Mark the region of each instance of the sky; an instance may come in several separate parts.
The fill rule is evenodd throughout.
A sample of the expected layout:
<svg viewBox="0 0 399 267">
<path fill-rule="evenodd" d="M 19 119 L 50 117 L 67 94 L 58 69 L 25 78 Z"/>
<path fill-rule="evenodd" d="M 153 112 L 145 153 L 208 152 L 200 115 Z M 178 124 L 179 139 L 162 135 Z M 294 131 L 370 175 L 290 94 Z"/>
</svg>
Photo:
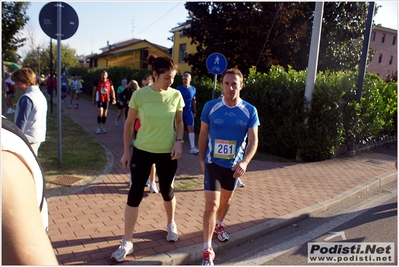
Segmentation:
<svg viewBox="0 0 399 267">
<path fill-rule="evenodd" d="M 60 41 L 65 45 L 66 44 L 75 49 L 78 55 L 96 53 L 100 53 L 102 48 L 107 45 L 107 41 L 112 44 L 128 40 L 133 38 L 144 39 L 148 41 L 168 48 L 172 47 L 173 43 L 167 39 L 173 35 L 170 30 L 187 20 L 188 13 L 184 7 L 185 2 L 177 1 L 114 1 L 87 1 L 83 2 L 70 1 L 66 2 L 74 9 L 77 14 L 79 21 L 79 25 L 75 34 L 68 39 Z M 48 46 L 50 39 L 42 30 L 39 21 L 39 15 L 41 10 L 48 2 L 31 2 L 26 14 L 31 18 L 23 32 L 24 34 L 33 33 L 34 37 L 35 46 Z M 53 39 L 53 43 L 56 43 L 57 39 Z"/>
<path fill-rule="evenodd" d="M 148 41 L 168 48 L 172 47 L 173 43 L 167 39 L 172 36 L 171 29 L 186 21 L 188 16 L 188 13 L 184 6 L 185 2 L 177 1 L 134 1 L 85 1 L 83 2 L 71 1 L 66 2 L 76 11 L 79 21 L 79 25 L 75 34 L 68 39 L 61 41 L 63 45 L 67 44 L 72 48 L 76 49 L 77 55 L 87 55 L 93 53 L 100 53 L 102 48 L 106 46 L 108 42 L 112 44 L 128 40 L 133 38 L 144 39 Z M 39 22 L 39 15 L 41 10 L 48 2 L 43 2 L 33 1 L 27 11 L 30 20 L 25 28 L 22 32 L 25 36 L 33 36 L 33 40 L 35 47 L 39 46 L 48 47 L 50 38 L 42 31 Z M 382 5 L 377 14 L 374 18 L 374 22 L 388 28 L 397 29 L 398 21 L 398 1 L 377 1 L 375 5 Z M 25 47 L 18 51 L 22 57 L 25 51 L 31 48 Z M 53 39 L 53 44 L 57 41 Z"/>
</svg>

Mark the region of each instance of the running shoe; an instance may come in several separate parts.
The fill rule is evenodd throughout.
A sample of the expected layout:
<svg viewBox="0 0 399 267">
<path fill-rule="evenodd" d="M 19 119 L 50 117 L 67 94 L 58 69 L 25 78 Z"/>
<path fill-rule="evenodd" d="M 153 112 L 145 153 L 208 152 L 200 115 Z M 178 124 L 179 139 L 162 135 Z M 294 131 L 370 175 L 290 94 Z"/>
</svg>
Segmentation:
<svg viewBox="0 0 399 267">
<path fill-rule="evenodd" d="M 202 266 L 212 266 L 214 265 L 213 261 L 215 258 L 215 254 L 212 248 L 208 248 L 210 249 L 204 249 L 203 252 L 203 259 Z"/>
<path fill-rule="evenodd" d="M 221 242 L 225 242 L 229 240 L 229 235 L 225 230 L 223 225 L 220 225 L 216 224 L 214 232 L 217 236 L 218 240 Z"/>
<path fill-rule="evenodd" d="M 102 128 L 98 127 L 96 133 L 96 134 L 100 134 L 101 133 L 101 129 Z"/>
<path fill-rule="evenodd" d="M 105 129 L 106 128 L 101 128 L 101 132 L 105 134 L 107 133 Z"/>
<path fill-rule="evenodd" d="M 150 182 L 150 192 L 153 193 L 158 193 L 159 192 L 157 188 L 156 182 L 152 182 L 151 184 Z"/>
<path fill-rule="evenodd" d="M 193 154 L 197 154 L 199 152 L 198 148 L 194 147 L 193 147 L 190 149 L 190 153 Z"/>
<path fill-rule="evenodd" d="M 237 178 L 238 182 L 237 180 L 237 187 L 245 187 L 245 186 L 244 182 L 243 184 L 240 178 Z"/>
<path fill-rule="evenodd" d="M 148 179 L 145 186 L 148 187 L 150 186 L 151 182 L 150 183 L 150 178 L 148 178 Z"/>
<path fill-rule="evenodd" d="M 174 241 L 174 242 L 178 240 L 178 236 L 177 227 L 175 222 L 173 222 L 167 225 L 167 229 L 168 233 L 166 237 L 167 241 L 172 242 L 170 241 Z"/>
<path fill-rule="evenodd" d="M 112 259 L 118 262 L 123 262 L 126 256 L 127 255 L 133 253 L 133 242 L 129 241 L 126 241 L 125 237 L 122 237 L 122 242 L 118 249 L 114 252 L 112 253 L 111 258 Z"/>
</svg>

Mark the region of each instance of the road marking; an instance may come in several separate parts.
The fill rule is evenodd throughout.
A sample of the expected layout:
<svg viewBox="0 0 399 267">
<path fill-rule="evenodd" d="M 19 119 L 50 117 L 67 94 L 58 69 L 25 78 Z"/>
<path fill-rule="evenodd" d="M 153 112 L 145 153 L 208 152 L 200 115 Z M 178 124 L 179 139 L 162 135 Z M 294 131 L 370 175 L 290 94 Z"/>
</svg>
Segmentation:
<svg viewBox="0 0 399 267">
<path fill-rule="evenodd" d="M 346 240 L 346 237 L 344 231 L 340 231 L 342 232 L 328 232 L 334 235 L 332 235 L 324 239 L 326 241 L 328 241 L 336 237 L 341 236 L 342 238 L 342 240 Z"/>
</svg>

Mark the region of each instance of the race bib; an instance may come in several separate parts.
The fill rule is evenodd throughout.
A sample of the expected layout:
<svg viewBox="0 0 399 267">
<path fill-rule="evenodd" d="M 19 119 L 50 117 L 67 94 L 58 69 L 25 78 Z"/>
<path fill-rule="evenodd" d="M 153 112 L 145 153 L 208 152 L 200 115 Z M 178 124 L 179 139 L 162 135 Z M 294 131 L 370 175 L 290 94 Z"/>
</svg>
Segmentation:
<svg viewBox="0 0 399 267">
<path fill-rule="evenodd" d="M 236 141 L 230 140 L 225 140 L 217 139 L 215 140 L 214 153 L 214 158 L 229 159 L 231 159 L 235 157 L 236 145 Z"/>
<path fill-rule="evenodd" d="M 108 94 L 108 90 L 103 88 L 101 90 L 101 94 Z"/>
</svg>

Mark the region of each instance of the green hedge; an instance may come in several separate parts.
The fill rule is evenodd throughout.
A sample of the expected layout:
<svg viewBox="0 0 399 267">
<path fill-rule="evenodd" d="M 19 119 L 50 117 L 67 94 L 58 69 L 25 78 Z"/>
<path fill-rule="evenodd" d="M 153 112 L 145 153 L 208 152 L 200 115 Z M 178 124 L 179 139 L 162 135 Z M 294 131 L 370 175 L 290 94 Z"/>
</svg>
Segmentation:
<svg viewBox="0 0 399 267">
<path fill-rule="evenodd" d="M 240 94 L 242 98 L 257 107 L 261 123 L 259 130 L 259 150 L 267 153 L 292 159 L 299 157 L 307 161 L 325 160 L 332 157 L 336 149 L 343 144 L 349 145 L 351 139 L 355 139 L 355 144 L 360 144 L 372 141 L 377 141 L 397 134 L 397 82 L 385 82 L 376 75 L 366 74 L 360 104 L 356 100 L 358 73 L 353 71 L 339 72 L 318 72 L 310 110 L 306 108 L 304 95 L 306 82 L 306 71 L 285 70 L 279 66 L 273 66 L 268 73 L 259 73 L 253 67 L 244 81 L 244 87 Z M 192 84 L 197 90 L 197 117 L 195 121 L 195 130 L 199 133 L 200 125 L 200 115 L 204 104 L 212 99 L 213 79 L 209 77 L 193 77 Z M 142 78 L 148 71 L 114 67 L 107 70 L 116 87 L 120 85 L 122 78 L 135 79 L 140 83 Z M 83 76 L 84 82 L 84 92 L 91 94 L 94 82 L 100 75 L 101 69 L 90 70 L 73 68 L 69 70 L 70 74 Z M 214 96 L 219 98 L 221 91 L 219 74 Z M 174 88 L 181 84 L 181 76 L 178 73 L 172 86 Z"/>
<path fill-rule="evenodd" d="M 359 104 L 356 100 L 358 73 L 353 71 L 341 72 L 319 72 L 317 76 L 310 110 L 304 107 L 304 93 L 306 78 L 306 71 L 297 72 L 291 69 L 287 71 L 278 66 L 273 66 L 268 74 L 257 73 L 253 68 L 246 82 L 246 87 L 243 91 L 242 97 L 255 104 L 258 109 L 262 126 L 259 130 L 260 145 L 259 149 L 269 153 L 290 158 L 298 156 L 307 161 L 312 161 L 328 159 L 341 144 L 349 145 L 351 138 L 355 139 L 355 145 L 383 139 L 387 136 L 397 135 L 397 82 L 385 82 L 376 75 L 372 74 L 366 74 L 362 96 Z"/>
</svg>

